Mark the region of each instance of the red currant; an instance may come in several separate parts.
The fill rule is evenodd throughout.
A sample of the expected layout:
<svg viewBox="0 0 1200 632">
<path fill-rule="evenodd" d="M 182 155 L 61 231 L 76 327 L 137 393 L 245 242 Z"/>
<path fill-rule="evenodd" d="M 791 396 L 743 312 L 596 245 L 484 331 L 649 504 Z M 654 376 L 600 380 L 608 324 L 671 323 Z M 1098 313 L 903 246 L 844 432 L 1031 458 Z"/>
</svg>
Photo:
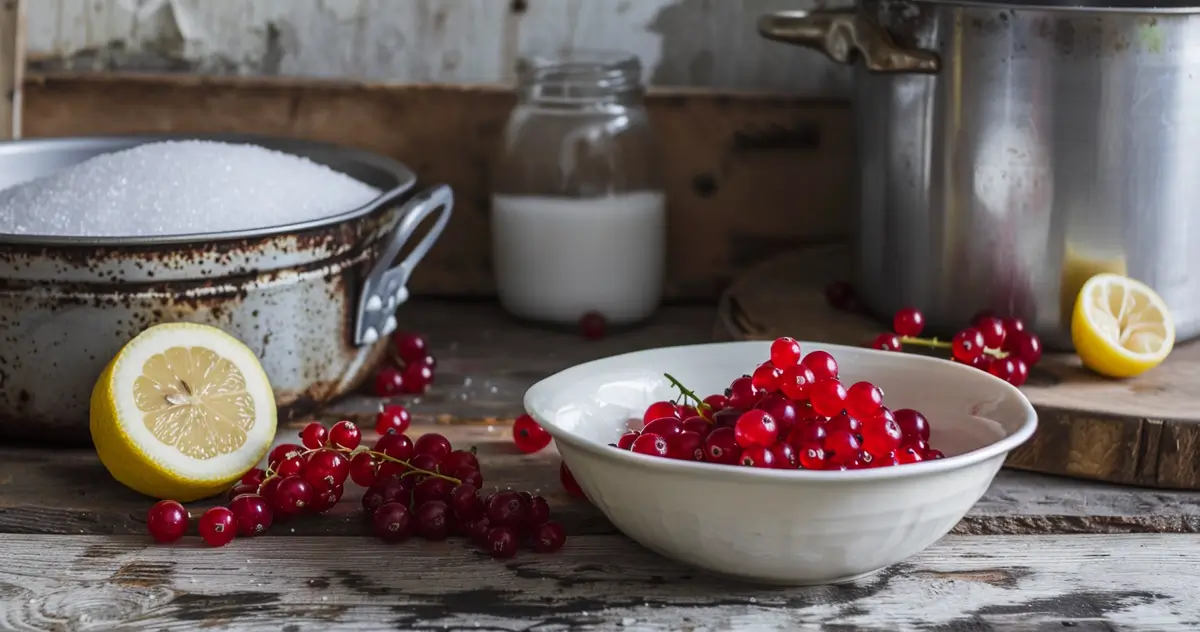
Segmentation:
<svg viewBox="0 0 1200 632">
<path fill-rule="evenodd" d="M 799 451 L 801 445 L 812 444 L 819 446 L 822 444 L 827 434 L 825 421 L 816 420 L 806 420 L 798 422 L 787 438 L 788 442 Z"/>
<path fill-rule="evenodd" d="M 1016 332 L 1025 331 L 1025 324 L 1021 319 L 1012 317 L 1002 319 L 1007 335 L 1011 335 Z"/>
<path fill-rule="evenodd" d="M 845 406 L 850 415 L 860 419 L 864 419 L 872 417 L 879 413 L 883 404 L 883 392 L 876 386 L 868 382 L 856 382 L 847 391 Z"/>
<path fill-rule="evenodd" d="M 388 502 L 378 507 L 372 514 L 372 524 L 375 535 L 386 542 L 397 542 L 402 541 L 410 537 L 413 531 L 413 517 L 408 507 L 403 502 Z"/>
<path fill-rule="evenodd" d="M 451 490 L 449 498 L 449 505 L 456 517 L 462 520 L 473 518 L 484 514 L 485 510 L 482 502 L 478 496 L 478 488 L 471 484 L 460 484 Z"/>
<path fill-rule="evenodd" d="M 315 450 L 324 446 L 328 432 L 324 425 L 318 422 L 311 422 L 302 429 L 299 436 L 304 447 Z"/>
<path fill-rule="evenodd" d="M 1034 334 L 1024 331 L 1017 331 L 1010 334 L 1005 341 L 1004 350 L 1014 356 L 1020 359 L 1026 364 L 1027 368 L 1035 366 L 1040 360 L 1042 355 L 1042 347 L 1040 339 Z"/>
<path fill-rule="evenodd" d="M 198 531 L 203 540 L 210 546 L 217 547 L 223 546 L 233 541 L 237 533 L 237 525 L 233 512 L 228 508 L 219 506 L 211 508 L 202 514 L 198 522 Z"/>
<path fill-rule="evenodd" d="M 714 429 L 705 439 L 705 460 L 712 463 L 731 465 L 738 463 L 741 455 L 741 450 L 737 444 L 734 429 L 726 426 Z"/>
<path fill-rule="evenodd" d="M 426 502 L 435 500 L 448 501 L 454 487 L 452 483 L 443 478 L 437 477 L 429 477 L 415 485 L 413 493 L 413 506 L 419 506 Z"/>
<path fill-rule="evenodd" d="M 827 461 L 823 450 L 819 443 L 803 443 L 796 446 L 800 468 L 811 470 L 821 470 L 826 469 Z"/>
<path fill-rule="evenodd" d="M 408 461 L 415 453 L 415 448 L 411 440 L 407 435 L 399 434 L 387 434 L 380 437 L 374 447 L 374 451 L 380 453 L 397 460 Z"/>
<path fill-rule="evenodd" d="M 964 361 L 952 356 L 951 359 L 954 362 L 967 365 L 980 370 L 987 371 L 991 361 L 991 356 L 988 356 L 985 352 L 967 361 Z"/>
<path fill-rule="evenodd" d="M 925 460 L 936 460 L 941 459 L 946 457 L 940 450 L 933 449 L 929 449 L 926 453 L 924 457 Z"/>
<path fill-rule="evenodd" d="M 532 537 L 532 547 L 535 552 L 544 553 L 550 553 L 560 550 L 565 543 L 566 537 L 565 532 L 562 526 L 555 522 L 544 522 L 538 526 Z"/>
<path fill-rule="evenodd" d="M 182 537 L 186 531 L 188 523 L 188 514 L 183 505 L 173 500 L 162 500 L 152 506 L 147 515 L 147 527 L 150 534 L 157 542 L 164 543 L 174 542 Z"/>
<path fill-rule="evenodd" d="M 824 443 L 825 454 L 827 459 L 839 464 L 848 465 L 856 459 L 861 449 L 861 445 L 858 439 L 854 434 L 844 431 L 831 431 L 827 436 Z"/>
<path fill-rule="evenodd" d="M 668 455 L 668 446 L 665 438 L 660 435 L 647 433 L 643 432 L 633 443 L 631 447 L 631 451 L 637 453 L 646 455 L 664 457 Z"/>
<path fill-rule="evenodd" d="M 909 447 L 905 447 L 898 451 L 895 457 L 897 464 L 901 465 L 919 462 L 923 460 L 922 456 L 917 452 L 915 448 Z"/>
<path fill-rule="evenodd" d="M 278 486 L 282 479 L 277 476 L 273 476 L 267 479 L 259 486 L 258 493 L 261 496 L 273 507 L 275 502 Z"/>
<path fill-rule="evenodd" d="M 629 431 L 622 435 L 617 442 L 617 447 L 624 450 L 629 450 L 634 442 L 640 434 L 638 431 Z"/>
<path fill-rule="evenodd" d="M 643 424 L 647 424 L 657 419 L 662 418 L 669 417 L 677 419 L 681 419 L 680 411 L 674 402 L 666 401 L 660 401 L 652 404 L 647 408 L 643 415 Z"/>
<path fill-rule="evenodd" d="M 278 517 L 285 518 L 297 515 L 306 510 L 313 500 L 314 492 L 312 486 L 305 480 L 298 476 L 291 476 L 281 479 L 274 492 L 272 506 L 273 514 Z"/>
<path fill-rule="evenodd" d="M 797 455 L 792 446 L 785 442 L 780 441 L 770 447 L 776 467 L 780 469 L 796 469 L 799 464 Z"/>
<path fill-rule="evenodd" d="M 323 484 L 331 487 L 343 485 L 349 474 L 349 461 L 340 453 L 331 449 L 321 449 L 310 453 L 307 458 L 307 463 L 303 474 L 306 481 L 315 487 L 319 487 Z"/>
<path fill-rule="evenodd" d="M 714 394 L 704 398 L 703 401 L 707 408 L 707 415 L 704 411 L 700 411 L 701 415 L 709 419 L 717 412 L 726 408 L 730 405 L 727 397 L 721 394 Z"/>
<path fill-rule="evenodd" d="M 486 502 L 486 510 L 488 519 L 493 526 L 506 526 L 519 529 L 527 519 L 528 508 L 526 502 L 518 492 L 505 490 L 491 495 Z"/>
<path fill-rule="evenodd" d="M 512 428 L 513 440 L 518 450 L 524 453 L 532 453 L 540 451 L 549 445 L 552 439 L 551 435 L 543 428 L 528 414 L 523 414 L 516 418 Z"/>
<path fill-rule="evenodd" d="M 434 380 L 434 370 L 427 365 L 423 364 L 410 364 L 405 369 L 403 375 L 403 393 L 408 394 L 422 394 L 426 392 L 432 384 Z"/>
<path fill-rule="evenodd" d="M 832 355 L 824 351 L 815 351 L 810 353 L 802 360 L 802 364 L 812 373 L 814 382 L 824 379 L 837 379 L 839 367 Z"/>
<path fill-rule="evenodd" d="M 291 476 L 298 476 L 303 473 L 305 465 L 305 459 L 301 456 L 294 456 L 278 464 L 275 469 L 278 476 L 285 478 Z"/>
<path fill-rule="evenodd" d="M 390 365 L 386 365 L 379 369 L 375 376 L 374 389 L 374 394 L 378 397 L 392 397 L 397 395 L 403 393 L 405 388 L 403 375 L 399 369 Z"/>
<path fill-rule="evenodd" d="M 681 460 L 704 461 L 704 438 L 697 432 L 685 431 L 667 439 L 668 449 L 668 457 Z"/>
<path fill-rule="evenodd" d="M 684 420 L 681 425 L 681 430 L 686 432 L 690 431 L 698 434 L 702 437 L 706 436 L 715 427 L 713 423 L 700 416 L 696 416 Z"/>
<path fill-rule="evenodd" d="M 1019 386 L 1024 381 L 1018 373 L 1017 360 L 1010 358 L 997 358 L 992 360 L 988 368 L 989 373 L 996 377 Z M 1025 368 L 1023 377 L 1027 377 L 1027 368 Z"/>
<path fill-rule="evenodd" d="M 417 455 L 426 454 L 434 457 L 438 463 L 452 452 L 452 446 L 448 439 L 442 435 L 437 433 L 427 433 L 418 438 L 414 446 L 414 450 Z"/>
<path fill-rule="evenodd" d="M 369 487 L 375 482 L 377 471 L 377 464 L 374 457 L 370 454 L 366 452 L 359 452 L 350 460 L 349 471 L 349 478 L 356 484 L 362 487 Z"/>
<path fill-rule="evenodd" d="M 901 409 L 894 411 L 894 418 L 901 431 L 903 439 L 907 442 L 915 440 L 928 441 L 930 434 L 930 428 L 927 420 L 922 414 L 915 410 L 909 409 Z"/>
<path fill-rule="evenodd" d="M 353 450 L 357 448 L 361 441 L 361 433 L 357 426 L 350 421 L 346 420 L 342 420 L 333 425 L 329 432 L 329 442 L 332 447 L 347 450 Z"/>
<path fill-rule="evenodd" d="M 746 410 L 730 407 L 722 410 L 716 413 L 713 418 L 714 426 L 719 427 L 727 427 L 732 428 L 735 424 L 737 420 Z"/>
<path fill-rule="evenodd" d="M 747 412 L 740 416 L 734 427 L 736 443 L 744 449 L 756 446 L 770 446 L 776 441 L 778 430 L 775 420 L 763 410 L 755 409 Z"/>
<path fill-rule="evenodd" d="M 572 497 L 580 499 L 586 499 L 586 495 L 575 479 L 564 460 L 560 465 L 560 481 L 564 488 Z"/>
<path fill-rule="evenodd" d="M 536 527 L 545 523 L 549 520 L 550 514 L 550 508 L 547 502 L 543 497 L 530 495 L 527 501 L 527 508 L 526 525 L 530 527 Z"/>
<path fill-rule="evenodd" d="M 1008 381 L 1015 386 L 1021 386 L 1028 380 L 1028 366 L 1021 358 L 1010 358 L 1013 364 L 1014 369 Z"/>
<path fill-rule="evenodd" d="M 977 329 L 982 335 L 984 346 L 991 349 L 1000 349 L 1004 343 L 1007 332 L 1001 319 L 994 317 L 983 317 L 972 323 L 973 328 Z"/>
<path fill-rule="evenodd" d="M 768 393 L 772 393 L 778 390 L 780 377 L 783 372 L 768 361 L 757 367 L 752 375 L 751 381 L 754 387 Z"/>
<path fill-rule="evenodd" d="M 417 362 L 428 355 L 428 346 L 426 340 L 419 335 L 411 332 L 398 332 L 392 336 L 396 354 L 404 363 L 409 364 Z"/>
<path fill-rule="evenodd" d="M 460 480 L 464 484 L 470 484 L 476 486 L 477 488 L 482 486 L 483 480 L 481 473 L 477 470 L 469 467 L 461 467 L 450 472 L 449 475 L 453 478 Z"/>
<path fill-rule="evenodd" d="M 774 454 L 769 447 L 759 446 L 753 446 L 743 451 L 739 461 L 740 465 L 748 467 L 753 467 L 769 469 L 773 469 L 777 467 Z"/>
<path fill-rule="evenodd" d="M 784 438 L 789 434 L 797 421 L 798 416 L 797 405 L 791 400 L 781 394 L 774 394 L 764 399 L 757 407 L 769 415 L 775 420 L 779 437 Z"/>
<path fill-rule="evenodd" d="M 899 425 L 893 420 L 882 417 L 877 417 L 865 423 L 859 433 L 861 437 L 863 450 L 875 456 L 883 456 L 897 449 L 902 441 L 903 435 Z"/>
<path fill-rule="evenodd" d="M 893 329 L 897 335 L 908 337 L 914 337 L 919 336 L 924 327 L 924 318 L 922 313 L 915 308 L 910 307 L 899 310 L 895 315 L 893 321 Z"/>
<path fill-rule="evenodd" d="M 957 333 L 952 340 L 952 353 L 955 359 L 965 363 L 969 363 L 977 357 L 984 353 L 984 338 L 982 334 L 978 329 L 972 328 L 967 328 Z"/>
<path fill-rule="evenodd" d="M 340 501 L 345 489 L 341 484 L 332 486 L 324 484 L 318 486 L 314 486 L 313 500 L 308 509 L 312 512 L 318 514 L 323 513 L 334 507 Z"/>
<path fill-rule="evenodd" d="M 440 469 L 444 472 L 465 469 L 480 470 L 480 465 L 477 458 L 472 452 L 464 450 L 456 450 L 449 453 L 446 457 L 442 459 L 439 465 Z"/>
<path fill-rule="evenodd" d="M 606 335 L 607 327 L 607 321 L 603 315 L 595 311 L 591 311 L 584 314 L 579 321 L 579 327 L 581 335 L 588 340 L 598 340 L 602 338 Z"/>
<path fill-rule="evenodd" d="M 375 427 L 376 432 L 380 435 L 385 435 L 391 432 L 397 434 L 403 434 L 409 427 L 411 423 L 411 415 L 403 406 L 397 405 L 385 405 L 377 415 Z"/>
<path fill-rule="evenodd" d="M 505 527 L 493 527 L 487 533 L 485 547 L 489 554 L 494 558 L 500 559 L 511 558 L 516 554 L 518 546 L 518 540 L 515 530 Z"/>
<path fill-rule="evenodd" d="M 779 389 L 786 396 L 797 401 L 804 401 L 808 399 L 807 388 L 816 381 L 813 373 L 808 367 L 797 365 L 786 369 L 779 378 Z"/>
<path fill-rule="evenodd" d="M 303 447 L 296 444 L 287 443 L 276 446 L 270 453 L 268 457 L 268 463 L 273 470 L 279 463 L 297 456 L 301 454 L 305 451 Z"/>
<path fill-rule="evenodd" d="M 664 417 L 652 421 L 646 424 L 640 433 L 645 434 L 656 434 L 666 438 L 672 437 L 680 434 L 683 430 L 681 421 L 672 417 Z"/>
<path fill-rule="evenodd" d="M 693 406 L 689 405 L 681 405 L 677 408 L 679 408 L 680 418 L 685 420 L 691 417 L 697 416 L 699 414 L 697 408 Z"/>
<path fill-rule="evenodd" d="M 440 472 L 440 459 L 432 454 L 426 453 L 417 453 L 409 462 L 409 469 L 424 473 L 410 475 L 405 477 L 412 480 L 413 484 L 418 483 L 426 477 L 425 472 Z"/>
<path fill-rule="evenodd" d="M 818 379 L 809 389 L 809 400 L 814 411 L 823 416 L 832 417 L 845 410 L 847 393 L 845 388 L 837 379 Z"/>
<path fill-rule="evenodd" d="M 800 344 L 795 339 L 788 337 L 782 337 L 775 340 L 770 347 L 770 361 L 773 366 L 778 368 L 784 370 L 797 365 L 800 361 L 802 357 L 802 352 Z"/>
<path fill-rule="evenodd" d="M 767 393 L 763 390 L 755 386 L 751 377 L 743 376 L 733 381 L 730 386 L 728 393 L 729 403 L 734 408 L 747 410 L 754 407 Z"/>
<path fill-rule="evenodd" d="M 875 349 L 887 351 L 901 351 L 902 345 L 899 336 L 891 333 L 881 333 L 871 342 L 871 347 Z"/>
<path fill-rule="evenodd" d="M 446 539 L 449 533 L 450 522 L 449 510 L 447 504 L 439 500 L 431 500 L 419 505 L 415 513 L 415 529 L 416 533 L 427 540 L 438 541 Z"/>
<path fill-rule="evenodd" d="M 844 411 L 833 417 L 826 423 L 824 428 L 827 435 L 837 432 L 846 432 L 854 435 L 858 435 L 862 427 L 862 422 Z"/>
<path fill-rule="evenodd" d="M 375 512 L 378 508 L 388 503 L 397 502 L 404 502 L 408 500 L 407 496 L 410 492 L 411 488 L 406 485 L 407 479 L 402 480 L 391 477 L 378 479 L 362 496 L 362 506 L 368 514 Z"/>
<path fill-rule="evenodd" d="M 245 494 L 251 494 L 249 493 L 257 494 L 257 486 L 240 483 L 229 490 L 227 497 L 231 501 L 238 496 Z"/>
<path fill-rule="evenodd" d="M 268 503 L 264 498 L 256 494 L 243 494 L 232 500 L 229 507 L 235 517 L 238 535 L 249 537 L 259 535 L 267 530 L 271 526 L 273 519 L 272 513 Z"/>
<path fill-rule="evenodd" d="M 265 479 L 266 475 L 264 470 L 260 468 L 253 468 L 241 477 L 240 482 L 247 485 L 259 486 Z"/>
</svg>

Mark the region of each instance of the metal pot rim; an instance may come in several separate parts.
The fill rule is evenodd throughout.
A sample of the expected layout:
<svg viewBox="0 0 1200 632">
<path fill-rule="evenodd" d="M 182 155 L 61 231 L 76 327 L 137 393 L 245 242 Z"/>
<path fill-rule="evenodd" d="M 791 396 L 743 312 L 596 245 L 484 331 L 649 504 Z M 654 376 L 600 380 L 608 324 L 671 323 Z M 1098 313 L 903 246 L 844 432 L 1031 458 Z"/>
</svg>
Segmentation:
<svg viewBox="0 0 1200 632">
<path fill-rule="evenodd" d="M 1152 15 L 1200 13 L 1200 5 L 1188 0 L 1161 0 L 1152 4 L 1139 4 L 1137 0 L 1023 0 L 1016 2 L 1001 0 L 913 0 L 913 4 L 928 4 L 983 8 L 997 10 L 1019 10 L 1091 13 L 1119 13 Z M 891 2 L 884 0 L 885 5 Z"/>
<path fill-rule="evenodd" d="M 380 204 L 381 200 L 390 199 L 413 188 L 417 179 L 414 173 L 400 162 L 375 153 L 332 143 L 258 134 L 131 134 L 118 136 L 87 136 L 28 139 L 0 143 L 0 155 L 25 148 L 84 147 L 113 147 L 113 152 L 151 142 L 193 140 L 254 144 L 271 149 L 301 155 L 307 152 L 333 152 L 395 178 L 394 183 L 384 187 L 380 195 L 360 207 L 309 221 L 252 229 L 143 237 L 104 236 L 100 237 L 0 234 L 0 245 L 72 247 L 127 247 L 166 246 L 184 243 L 215 242 L 261 238 L 296 233 L 334 225 L 366 216 L 388 204 Z"/>
</svg>

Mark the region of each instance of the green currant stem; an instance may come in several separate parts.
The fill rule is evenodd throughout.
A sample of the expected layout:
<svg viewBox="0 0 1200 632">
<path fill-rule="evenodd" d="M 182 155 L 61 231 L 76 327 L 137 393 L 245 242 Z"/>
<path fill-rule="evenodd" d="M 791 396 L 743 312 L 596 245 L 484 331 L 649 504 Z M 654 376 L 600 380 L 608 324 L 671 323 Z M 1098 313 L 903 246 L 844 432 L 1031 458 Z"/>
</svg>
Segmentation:
<svg viewBox="0 0 1200 632">
<path fill-rule="evenodd" d="M 672 385 L 680 391 L 682 395 L 696 402 L 696 406 L 697 412 L 707 411 L 711 413 L 711 407 L 707 404 L 692 391 L 684 386 L 680 381 L 668 373 L 663 374 L 669 380 Z M 713 422 L 708 416 L 700 415 L 711 423 Z"/>
<path fill-rule="evenodd" d="M 401 474 L 401 478 L 412 475 L 420 475 L 422 474 L 439 478 L 446 480 L 456 485 L 462 484 L 462 480 L 434 472 L 413 467 L 409 462 L 392 457 L 385 454 L 367 449 L 354 451 L 354 453 L 364 452 L 377 459 L 388 461 L 400 464 L 406 466 L 409 470 Z"/>
<path fill-rule="evenodd" d="M 951 349 L 953 345 L 949 342 L 941 341 L 936 337 L 928 339 L 917 337 L 901 336 L 900 341 L 902 345 L 910 345 L 941 349 Z M 998 349 L 984 349 L 984 353 L 992 356 L 996 358 L 1006 358 L 1008 354 Z"/>
</svg>

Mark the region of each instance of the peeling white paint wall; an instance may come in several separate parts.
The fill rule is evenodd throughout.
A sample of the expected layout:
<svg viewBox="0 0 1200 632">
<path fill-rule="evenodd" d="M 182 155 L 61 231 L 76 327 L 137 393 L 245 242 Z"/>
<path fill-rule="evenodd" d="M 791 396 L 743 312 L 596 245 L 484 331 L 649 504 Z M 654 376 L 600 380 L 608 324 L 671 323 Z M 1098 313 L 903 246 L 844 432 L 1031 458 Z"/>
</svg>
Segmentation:
<svg viewBox="0 0 1200 632">
<path fill-rule="evenodd" d="M 649 81 L 654 85 L 711 87 L 716 89 L 795 92 L 815 96 L 845 96 L 849 73 L 817 53 L 762 40 L 755 31 L 756 16 L 770 11 L 810 6 L 813 0 L 31 0 L 28 10 L 28 47 L 33 69 L 165 71 L 360 79 L 403 82 L 490 83 L 507 81 L 519 53 L 579 47 L 619 48 L 640 55 Z"/>
</svg>

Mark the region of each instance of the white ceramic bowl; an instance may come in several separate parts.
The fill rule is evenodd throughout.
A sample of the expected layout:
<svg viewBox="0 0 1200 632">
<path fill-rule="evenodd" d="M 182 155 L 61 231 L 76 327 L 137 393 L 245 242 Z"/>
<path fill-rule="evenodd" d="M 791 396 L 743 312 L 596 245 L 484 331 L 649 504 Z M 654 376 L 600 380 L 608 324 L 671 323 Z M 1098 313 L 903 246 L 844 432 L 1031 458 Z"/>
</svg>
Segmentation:
<svg viewBox="0 0 1200 632">
<path fill-rule="evenodd" d="M 769 342 L 737 342 L 654 349 L 607 358 L 570 368 L 533 385 L 524 398 L 526 410 L 551 433 L 562 456 L 589 499 L 627 536 L 667 557 L 725 575 L 767 583 L 802 585 L 846 582 L 895 564 L 925 549 L 949 531 L 984 493 L 1010 451 L 1028 439 L 1036 429 L 1036 413 L 1018 389 L 984 372 L 944 360 L 894 352 L 802 342 L 805 353 L 822 348 L 837 358 L 844 383 L 867 380 L 882 388 L 889 408 L 917 408 L 931 421 L 931 444 L 948 455 L 944 459 L 895 467 L 847 471 L 767 470 L 650 457 L 610 447 L 650 403 L 677 396 L 662 373 L 670 373 L 701 396 L 721 392 L 733 380 L 769 358 Z"/>
</svg>

